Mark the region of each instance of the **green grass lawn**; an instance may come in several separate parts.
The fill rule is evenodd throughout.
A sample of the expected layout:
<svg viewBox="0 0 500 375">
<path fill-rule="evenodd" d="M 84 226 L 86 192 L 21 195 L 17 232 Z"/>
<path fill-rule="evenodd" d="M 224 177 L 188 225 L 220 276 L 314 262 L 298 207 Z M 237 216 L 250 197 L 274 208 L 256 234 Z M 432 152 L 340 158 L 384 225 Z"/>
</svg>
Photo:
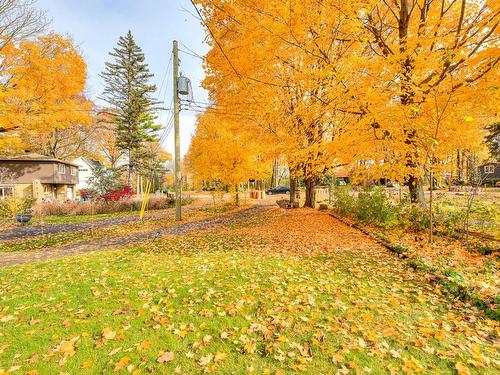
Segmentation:
<svg viewBox="0 0 500 375">
<path fill-rule="evenodd" d="M 0 253 L 5 252 L 27 251 L 40 250 L 52 246 L 62 246 L 77 242 L 113 236 L 123 235 L 152 230 L 169 226 L 175 223 L 175 217 L 170 215 L 163 217 L 159 217 L 147 218 L 143 221 L 136 221 L 119 225 L 112 225 L 101 227 L 97 226 L 91 229 L 63 232 L 55 234 L 45 234 L 26 239 L 22 239 L 0 242 Z M 205 211 L 189 211 L 184 214 L 184 220 L 191 220 L 213 214 Z"/>
<path fill-rule="evenodd" d="M 273 374 L 299 372 L 312 374 L 349 373 L 455 373 L 466 366 L 471 372 L 498 373 L 498 353 L 494 346 L 496 323 L 480 318 L 477 311 L 452 302 L 420 274 L 404 268 L 399 259 L 357 237 L 346 229 L 333 226 L 321 229 L 323 223 L 297 212 L 297 217 L 260 218 L 243 225 L 196 234 L 165 238 L 152 244 L 96 253 L 43 263 L 0 269 L 0 370 L 34 374 L 83 373 L 200 373 L 204 372 Z M 292 238 L 271 240 L 281 226 Z M 269 228 L 269 220 L 279 221 Z M 331 219 L 321 217 L 325 224 Z"/>
<path fill-rule="evenodd" d="M 43 222 L 47 224 L 78 223 L 98 220 L 110 218 L 120 217 L 124 217 L 132 215 L 138 215 L 137 210 L 132 212 L 128 212 L 110 213 L 90 215 L 51 215 L 43 216 Z M 0 217 L 0 223 L 12 224 L 16 224 L 15 218 Z M 40 222 L 40 217 L 34 216 L 28 225 L 36 224 L 37 226 Z"/>
<path fill-rule="evenodd" d="M 140 212 L 136 211 L 127 211 L 129 212 L 106 213 L 102 214 L 86 215 L 51 215 L 43 216 L 43 218 L 36 216 L 33 217 L 28 225 L 39 225 L 42 220 L 44 224 L 57 224 L 78 223 L 89 222 L 112 218 L 118 218 L 132 216 L 138 216 Z M 0 219 L 0 223 L 6 223 L 10 224 L 15 223 L 15 219 L 2 217 Z"/>
<path fill-rule="evenodd" d="M 43 219 L 44 223 L 49 224 L 77 223 L 101 220 L 111 218 L 115 218 L 131 216 L 138 216 L 138 211 L 131 211 L 129 212 L 107 213 L 102 214 L 88 215 L 71 215 L 61 216 L 63 215 L 55 216 L 44 216 Z"/>
</svg>

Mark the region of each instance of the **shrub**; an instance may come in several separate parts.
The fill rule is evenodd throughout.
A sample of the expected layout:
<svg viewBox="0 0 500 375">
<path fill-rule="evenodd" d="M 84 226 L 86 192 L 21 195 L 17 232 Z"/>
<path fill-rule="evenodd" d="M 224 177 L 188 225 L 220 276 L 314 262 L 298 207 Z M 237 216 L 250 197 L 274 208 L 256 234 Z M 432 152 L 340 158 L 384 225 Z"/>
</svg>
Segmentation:
<svg viewBox="0 0 500 375">
<path fill-rule="evenodd" d="M 23 213 L 28 210 L 33 206 L 34 199 L 26 198 L 20 198 L 8 197 L 0 201 L 0 216 L 12 218 L 19 213 Z"/>
<path fill-rule="evenodd" d="M 398 212 L 398 207 L 392 204 L 385 195 L 382 189 L 376 188 L 369 192 L 361 193 L 358 198 L 356 213 L 356 218 L 361 221 L 367 224 L 372 224 L 387 227 L 397 224 Z"/>
<path fill-rule="evenodd" d="M 444 210 L 439 206 L 437 206 L 434 215 L 434 220 L 436 224 L 446 235 L 454 237 L 461 237 L 463 233 L 466 212 L 463 210 Z"/>
<path fill-rule="evenodd" d="M 115 189 L 113 189 L 106 191 L 106 193 L 101 196 L 105 201 L 118 201 L 128 197 L 130 197 L 134 194 L 130 186 L 126 185 Z"/>
<path fill-rule="evenodd" d="M 402 226 L 406 229 L 410 229 L 414 231 L 420 231 L 428 229 L 430 224 L 428 213 L 425 209 L 419 206 L 409 205 L 403 205 L 400 211 L 398 220 Z"/>
<path fill-rule="evenodd" d="M 106 201 L 102 200 L 90 201 L 46 202 L 39 204 L 35 207 L 35 212 L 40 215 L 51 215 L 55 216 L 62 215 L 86 215 L 112 213 L 131 211 L 139 211 L 142 205 L 142 199 L 129 197 L 124 199 L 113 201 Z M 175 205 L 175 199 L 170 197 L 162 196 L 150 196 L 148 202 L 148 210 L 156 210 L 170 208 Z M 190 198 L 183 198 L 182 205 L 190 204 L 193 200 Z"/>
<path fill-rule="evenodd" d="M 486 178 L 483 183 L 483 185 L 490 186 L 496 186 L 497 182 L 499 182 L 500 180 L 500 178 Z"/>
<path fill-rule="evenodd" d="M 356 209 L 356 197 L 350 194 L 348 187 L 335 187 L 333 190 L 333 206 L 335 211 L 339 214 L 345 216 L 351 215 L 355 213 Z"/>
<path fill-rule="evenodd" d="M 489 244 L 477 243 L 476 248 L 477 251 L 482 255 L 491 255 L 495 250 L 494 245 Z"/>
</svg>

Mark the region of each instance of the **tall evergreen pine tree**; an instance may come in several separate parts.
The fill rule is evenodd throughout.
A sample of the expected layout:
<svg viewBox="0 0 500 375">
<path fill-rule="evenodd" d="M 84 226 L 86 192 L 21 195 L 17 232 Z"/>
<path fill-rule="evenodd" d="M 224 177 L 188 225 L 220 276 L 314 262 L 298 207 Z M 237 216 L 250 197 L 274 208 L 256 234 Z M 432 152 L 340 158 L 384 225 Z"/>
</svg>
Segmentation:
<svg viewBox="0 0 500 375">
<path fill-rule="evenodd" d="M 131 186 L 131 177 L 133 169 L 138 163 L 139 152 L 142 142 L 157 140 L 156 134 L 161 126 L 155 124 L 155 107 L 157 103 L 150 95 L 156 91 L 156 86 L 148 83 L 153 76 L 150 72 L 141 48 L 135 42 L 132 34 L 130 30 L 125 37 L 120 37 L 117 46 L 108 54 L 114 58 L 114 62 L 106 62 L 104 71 L 99 75 L 104 79 L 105 87 L 101 97 L 109 106 L 117 126 L 117 146 L 128 153 L 128 185 Z"/>
</svg>

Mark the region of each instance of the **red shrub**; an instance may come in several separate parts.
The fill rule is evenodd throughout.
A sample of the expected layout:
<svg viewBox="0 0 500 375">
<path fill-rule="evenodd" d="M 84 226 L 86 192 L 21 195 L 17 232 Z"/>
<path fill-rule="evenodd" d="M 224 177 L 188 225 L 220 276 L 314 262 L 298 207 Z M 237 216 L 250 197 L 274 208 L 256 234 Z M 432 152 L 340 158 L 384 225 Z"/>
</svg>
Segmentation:
<svg viewBox="0 0 500 375">
<path fill-rule="evenodd" d="M 124 186 L 122 187 L 117 189 L 111 190 L 102 195 L 102 198 L 107 201 L 118 201 L 124 198 L 129 197 L 133 195 L 133 192 L 130 186 Z"/>
</svg>

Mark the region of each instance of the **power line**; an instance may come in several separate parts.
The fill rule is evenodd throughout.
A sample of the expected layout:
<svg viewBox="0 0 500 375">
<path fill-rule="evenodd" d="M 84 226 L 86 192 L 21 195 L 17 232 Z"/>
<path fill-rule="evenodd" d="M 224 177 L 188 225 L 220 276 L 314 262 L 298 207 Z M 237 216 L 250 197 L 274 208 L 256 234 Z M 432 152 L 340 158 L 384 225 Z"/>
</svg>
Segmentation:
<svg viewBox="0 0 500 375">
<path fill-rule="evenodd" d="M 195 4 L 194 0 L 190 0 L 191 3 L 203 24 L 207 29 L 212 38 L 216 44 L 219 48 L 224 57 L 240 80 L 244 77 L 250 80 L 260 83 L 276 87 L 280 87 L 284 88 L 285 87 L 289 88 L 291 87 L 295 87 L 297 86 L 282 85 L 270 82 L 263 81 L 259 79 L 247 76 L 243 76 L 238 72 L 233 64 L 225 52 L 220 43 L 215 36 L 211 29 L 205 21 L 203 17 L 198 9 Z"/>
<path fill-rule="evenodd" d="M 181 49 L 178 50 L 178 51 L 188 55 L 194 57 L 198 58 L 204 61 L 204 57 L 200 56 L 200 55 L 188 52 Z"/>
<path fill-rule="evenodd" d="M 230 106 L 229 105 L 225 105 L 217 104 L 213 102 L 208 102 L 192 100 L 191 102 L 199 105 L 208 106 L 213 106 L 230 108 Z M 230 104 L 245 106 L 250 106 L 256 103 L 248 103 L 234 102 Z M 181 101 L 185 101 L 185 99 L 181 99 Z"/>
<path fill-rule="evenodd" d="M 165 81 L 169 75 L 170 68 L 172 63 L 172 58 L 171 56 L 164 75 L 161 83 L 160 88 L 158 92 L 157 101 L 159 100 Z M 165 90 L 167 89 L 168 85 L 168 81 L 167 79 L 167 84 Z"/>
<path fill-rule="evenodd" d="M 190 52 L 188 53 L 190 53 L 194 56 L 204 60 L 204 57 L 199 54 L 190 48 L 180 41 L 179 42 L 180 44 Z M 188 52 L 184 51 L 182 52 L 186 53 Z"/>
<path fill-rule="evenodd" d="M 239 113 L 233 112 L 225 112 L 221 110 L 219 110 L 215 108 L 196 108 L 190 107 L 192 108 L 184 108 L 183 110 L 190 112 L 193 112 L 201 114 L 207 113 L 207 109 L 212 112 L 217 114 L 229 116 L 233 116 L 241 118 L 255 118 L 256 116 L 252 114 Z"/>
<path fill-rule="evenodd" d="M 197 104 L 199 102 L 182 100 L 181 104 L 187 105 L 187 108 L 182 108 L 183 110 L 187 110 L 191 109 L 200 113 L 205 110 L 210 110 L 216 113 L 227 114 L 232 114 L 244 116 L 250 116 L 254 117 L 254 112 L 241 112 L 243 111 L 236 112 L 227 107 L 223 107 L 212 104 L 205 105 L 203 104 Z"/>
<path fill-rule="evenodd" d="M 174 117 L 173 110 L 170 111 L 170 116 L 165 123 L 165 125 L 163 129 L 163 131 L 159 139 L 159 144 L 161 144 L 165 140 L 168 135 L 169 130 L 168 129 L 172 122 Z M 173 103 L 171 103 L 171 107 L 172 105 Z M 173 102 L 173 98 L 172 101 Z"/>
</svg>

